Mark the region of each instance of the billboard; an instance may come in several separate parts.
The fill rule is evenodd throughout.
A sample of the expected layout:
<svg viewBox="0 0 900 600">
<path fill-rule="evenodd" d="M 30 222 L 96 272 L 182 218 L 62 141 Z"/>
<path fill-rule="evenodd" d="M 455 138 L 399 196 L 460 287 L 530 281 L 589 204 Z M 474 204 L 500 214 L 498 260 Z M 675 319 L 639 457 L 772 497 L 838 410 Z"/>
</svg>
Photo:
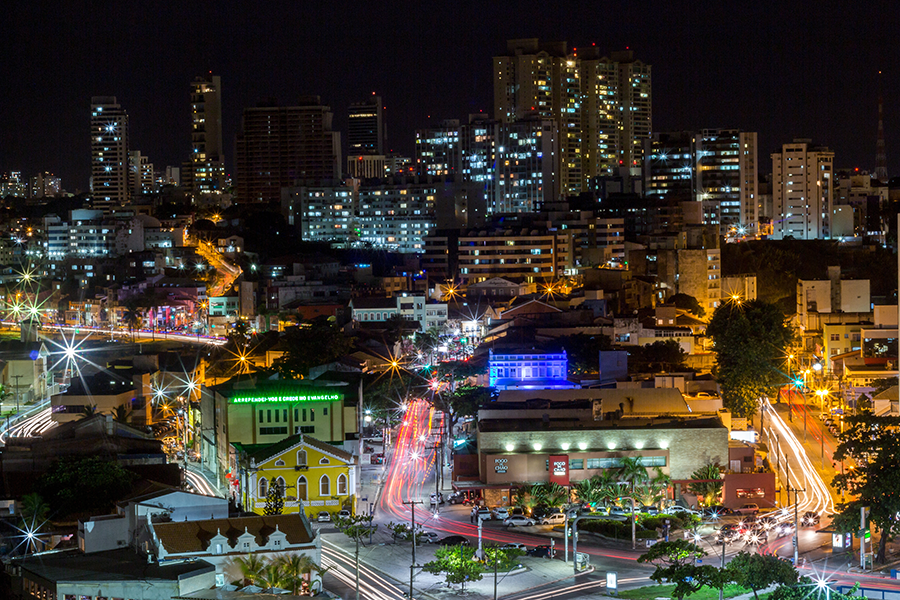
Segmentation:
<svg viewBox="0 0 900 600">
<path fill-rule="evenodd" d="M 569 486 L 569 462 L 568 455 L 550 455 L 549 460 L 549 481 L 564 486 Z"/>
</svg>

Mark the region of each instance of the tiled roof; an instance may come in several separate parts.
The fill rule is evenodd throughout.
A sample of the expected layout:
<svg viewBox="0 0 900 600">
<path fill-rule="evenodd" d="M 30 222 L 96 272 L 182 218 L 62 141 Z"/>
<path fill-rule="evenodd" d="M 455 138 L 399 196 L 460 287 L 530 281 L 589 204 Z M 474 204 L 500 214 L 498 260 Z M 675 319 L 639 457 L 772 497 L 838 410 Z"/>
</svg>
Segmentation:
<svg viewBox="0 0 900 600">
<path fill-rule="evenodd" d="M 232 547 L 236 546 L 238 538 L 246 532 L 254 535 L 257 545 L 264 546 L 267 542 L 268 538 L 277 528 L 286 535 L 287 542 L 291 545 L 312 543 L 313 535 L 305 516 L 300 514 L 245 517 L 196 521 L 154 523 L 153 527 L 160 542 L 168 554 L 198 553 L 206 551 L 212 538 L 220 533 L 228 539 Z"/>
<path fill-rule="evenodd" d="M 348 463 L 352 464 L 354 459 L 353 455 L 341 449 L 306 435 L 302 434 L 297 434 L 286 438 L 275 444 L 257 448 L 255 448 L 249 452 L 249 456 L 255 460 L 256 464 L 260 464 L 282 453 L 286 450 L 298 444 L 302 441 L 305 445 L 336 457 Z"/>
</svg>

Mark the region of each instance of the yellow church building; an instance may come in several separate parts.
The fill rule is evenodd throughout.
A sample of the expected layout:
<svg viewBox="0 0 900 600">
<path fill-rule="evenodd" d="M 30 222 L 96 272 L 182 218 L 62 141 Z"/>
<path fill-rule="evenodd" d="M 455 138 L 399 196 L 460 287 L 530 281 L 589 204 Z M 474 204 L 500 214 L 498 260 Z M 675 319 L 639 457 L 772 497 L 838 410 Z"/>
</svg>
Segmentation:
<svg viewBox="0 0 900 600">
<path fill-rule="evenodd" d="M 245 508 L 259 514 L 264 514 L 268 496 L 271 490 L 276 489 L 283 499 L 282 514 L 296 513 L 303 510 L 308 518 L 314 521 L 322 510 L 332 515 L 345 507 L 354 512 L 359 472 L 359 467 L 353 455 L 341 449 L 303 434 L 296 434 L 275 444 L 251 445 L 233 444 L 241 469 L 242 504 Z"/>
</svg>

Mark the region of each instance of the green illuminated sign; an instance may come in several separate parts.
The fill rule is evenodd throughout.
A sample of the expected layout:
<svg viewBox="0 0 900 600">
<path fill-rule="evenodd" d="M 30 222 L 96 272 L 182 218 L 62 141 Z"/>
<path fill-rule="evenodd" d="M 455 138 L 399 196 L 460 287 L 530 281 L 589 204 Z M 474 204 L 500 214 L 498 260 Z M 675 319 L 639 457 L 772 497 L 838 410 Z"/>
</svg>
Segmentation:
<svg viewBox="0 0 900 600">
<path fill-rule="evenodd" d="M 268 396 L 259 396 L 239 397 L 231 398 L 231 403 L 273 403 L 323 401 L 339 401 L 343 399 L 342 395 L 338 393 L 319 393 L 291 394 Z"/>
</svg>

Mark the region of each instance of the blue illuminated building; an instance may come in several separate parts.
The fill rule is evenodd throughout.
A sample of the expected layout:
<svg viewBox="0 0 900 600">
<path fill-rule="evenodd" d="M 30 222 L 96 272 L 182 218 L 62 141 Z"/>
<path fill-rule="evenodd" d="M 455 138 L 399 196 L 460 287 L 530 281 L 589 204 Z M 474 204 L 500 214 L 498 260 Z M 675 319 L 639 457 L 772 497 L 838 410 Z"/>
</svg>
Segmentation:
<svg viewBox="0 0 900 600">
<path fill-rule="evenodd" d="M 572 389 L 581 387 L 567 380 L 567 356 L 565 350 L 558 352 L 547 352 L 535 350 L 511 350 L 507 353 L 496 353 L 490 349 L 489 360 L 489 370 L 490 386 L 498 390 L 519 389 Z"/>
</svg>

